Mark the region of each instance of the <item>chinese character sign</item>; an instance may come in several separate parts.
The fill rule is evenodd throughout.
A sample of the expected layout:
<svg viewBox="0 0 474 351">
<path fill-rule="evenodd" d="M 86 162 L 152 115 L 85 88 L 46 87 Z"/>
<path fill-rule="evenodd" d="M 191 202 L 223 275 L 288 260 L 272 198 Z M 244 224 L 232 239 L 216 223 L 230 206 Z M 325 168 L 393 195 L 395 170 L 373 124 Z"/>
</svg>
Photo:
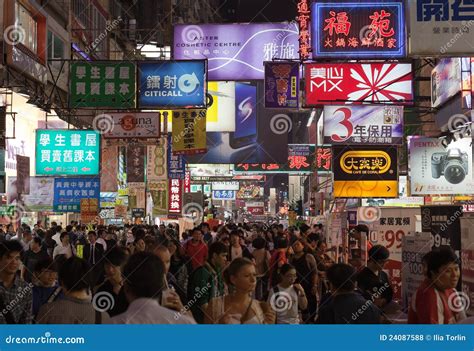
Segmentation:
<svg viewBox="0 0 474 351">
<path fill-rule="evenodd" d="M 298 24 L 299 32 L 299 55 L 301 61 L 306 60 L 310 57 L 310 53 L 311 49 L 310 44 L 310 6 L 308 0 L 299 0 L 297 7 L 298 15 L 296 19 Z"/>
<path fill-rule="evenodd" d="M 265 72 L 265 108 L 298 108 L 299 98 L 299 63 L 285 62 L 264 62 Z"/>
<path fill-rule="evenodd" d="M 232 190 L 213 190 L 212 193 L 212 199 L 217 200 L 235 200 L 236 198 L 236 191 Z"/>
<path fill-rule="evenodd" d="M 412 0 L 408 1 L 410 12 L 410 53 L 415 55 L 434 56 L 444 55 L 448 56 L 461 55 L 468 55 L 474 53 L 472 43 L 474 40 L 474 28 L 471 27 L 474 23 L 474 2 L 471 0 Z"/>
<path fill-rule="evenodd" d="M 104 129 L 102 131 L 104 138 L 128 139 L 131 138 L 151 138 L 155 139 L 160 137 L 160 112 L 155 113 L 149 112 L 144 113 L 112 113 L 99 115 L 95 117 L 97 120 L 97 128 L 101 127 L 100 118 L 104 118 Z"/>
<path fill-rule="evenodd" d="M 53 207 L 55 212 L 80 212 L 81 199 L 97 199 L 97 203 L 99 203 L 100 195 L 100 180 L 97 178 L 54 178 L 54 194 Z"/>
<path fill-rule="evenodd" d="M 167 154 L 168 140 L 165 136 L 164 138 L 160 138 L 158 145 L 151 145 L 147 146 L 147 181 L 165 180 L 168 178 L 167 167 Z"/>
<path fill-rule="evenodd" d="M 180 179 L 169 179 L 169 193 L 168 212 L 171 214 L 181 214 L 182 202 L 182 180 Z"/>
<path fill-rule="evenodd" d="M 403 138 L 403 106 L 369 106 L 354 105 L 350 106 L 324 106 L 324 143 L 333 144 L 402 144 Z"/>
<path fill-rule="evenodd" d="M 461 250 L 461 224 L 460 219 L 462 216 L 462 206 L 421 206 L 422 227 L 422 231 L 431 233 L 432 237 L 432 249 L 437 249 L 448 246 L 452 248 L 455 252 Z"/>
<path fill-rule="evenodd" d="M 174 58 L 186 60 L 208 58 L 208 71 L 209 79 L 215 81 L 260 80 L 264 78 L 263 62 L 275 59 L 298 59 L 298 30 L 297 23 L 265 23 L 188 25 L 174 25 L 174 46 L 173 50 Z"/>
<path fill-rule="evenodd" d="M 36 175 L 95 175 L 99 174 L 100 145 L 100 134 L 93 130 L 36 130 Z"/>
<path fill-rule="evenodd" d="M 82 198 L 80 201 L 80 210 L 81 220 L 82 224 L 86 224 L 96 222 L 100 219 L 98 218 L 99 210 L 99 200 L 95 198 Z"/>
<path fill-rule="evenodd" d="M 324 145 L 320 146 L 316 146 L 316 169 L 318 173 L 321 172 L 328 172 L 332 170 L 332 150 L 331 145 Z"/>
<path fill-rule="evenodd" d="M 116 192 L 118 188 L 118 145 L 103 145 L 101 151 L 101 177 L 101 191 L 106 192 Z"/>
<path fill-rule="evenodd" d="M 186 165 L 183 155 L 178 155 L 173 153 L 173 144 L 171 134 L 168 137 L 168 150 L 167 154 L 168 168 L 168 178 L 184 179 L 185 175 L 185 169 Z"/>
<path fill-rule="evenodd" d="M 177 110 L 173 111 L 173 130 L 172 134 L 173 138 L 173 142 L 172 146 L 174 155 L 190 155 L 206 153 L 207 149 L 206 142 L 206 109 L 196 110 L 185 109 L 187 110 Z"/>
<path fill-rule="evenodd" d="M 151 195 L 153 203 L 153 207 L 152 212 L 154 216 L 166 215 L 168 212 L 168 182 L 166 179 L 161 181 L 148 182 L 148 189 Z"/>
<path fill-rule="evenodd" d="M 145 160 L 146 146 L 138 144 L 129 144 L 127 147 L 127 183 L 134 182 L 145 182 Z"/>
<path fill-rule="evenodd" d="M 339 58 L 343 55 L 350 58 L 375 58 L 379 57 L 400 58 L 406 56 L 406 33 L 404 5 L 402 1 L 394 0 L 388 2 L 379 1 L 362 3 L 351 1 L 344 2 L 334 1 L 326 3 L 314 2 L 312 6 L 312 20 L 313 58 L 332 57 Z"/>
<path fill-rule="evenodd" d="M 351 104 L 378 103 L 413 104 L 413 90 L 412 83 L 413 77 L 411 63 L 368 63 L 364 64 L 358 63 L 312 63 L 304 65 L 306 84 L 305 88 L 306 106 L 313 106 Z"/>
<path fill-rule="evenodd" d="M 143 108 L 180 107 L 204 107 L 206 103 L 207 83 L 207 65 L 205 60 L 196 60 L 194 61 L 170 61 L 148 62 L 141 62 L 138 67 L 140 84 L 139 89 L 139 107 Z"/>
<path fill-rule="evenodd" d="M 71 70 L 70 75 L 71 79 L 70 96 L 70 107 L 74 109 L 88 107 L 108 107 L 118 109 L 122 109 L 135 108 L 135 99 L 136 93 L 135 82 L 136 78 L 135 71 L 135 64 L 121 61 L 113 62 L 85 62 L 71 63 Z"/>
</svg>

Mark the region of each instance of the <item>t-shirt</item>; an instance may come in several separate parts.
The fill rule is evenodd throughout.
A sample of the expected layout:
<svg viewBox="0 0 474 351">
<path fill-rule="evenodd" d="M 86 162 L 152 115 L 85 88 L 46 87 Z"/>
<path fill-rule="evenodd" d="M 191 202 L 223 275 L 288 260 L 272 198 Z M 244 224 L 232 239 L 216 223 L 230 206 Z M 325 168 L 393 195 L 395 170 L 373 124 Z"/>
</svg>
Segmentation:
<svg viewBox="0 0 474 351">
<path fill-rule="evenodd" d="M 240 245 L 237 247 L 232 246 L 231 249 L 231 256 L 230 261 L 231 261 L 236 258 L 242 257 L 243 251 L 241 246 Z"/>
<path fill-rule="evenodd" d="M 276 324 L 299 324 L 298 303 L 298 295 L 296 290 L 292 284 L 289 288 L 284 288 L 278 285 L 273 289 L 271 291 L 268 300 L 268 302 L 276 314 Z"/>
<path fill-rule="evenodd" d="M 201 266 L 206 262 L 208 252 L 208 248 L 207 245 L 202 242 L 195 244 L 191 241 L 188 241 L 185 245 L 185 250 L 186 256 L 188 256 L 191 260 L 193 269 L 196 269 Z"/>
</svg>

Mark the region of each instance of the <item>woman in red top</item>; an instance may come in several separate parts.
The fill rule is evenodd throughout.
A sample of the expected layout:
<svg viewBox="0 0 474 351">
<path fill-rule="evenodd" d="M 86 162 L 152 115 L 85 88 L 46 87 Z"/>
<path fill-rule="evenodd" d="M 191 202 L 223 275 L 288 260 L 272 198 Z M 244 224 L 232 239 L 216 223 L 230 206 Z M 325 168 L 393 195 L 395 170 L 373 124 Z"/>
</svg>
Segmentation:
<svg viewBox="0 0 474 351">
<path fill-rule="evenodd" d="M 444 248 L 440 250 L 431 252 L 426 258 L 427 270 L 427 278 L 420 286 L 412 297 L 409 310 L 408 319 L 408 324 L 452 324 L 466 317 L 465 313 L 459 309 L 456 302 L 459 298 L 456 288 L 460 276 L 460 272 L 457 255 L 449 248 Z"/>
<path fill-rule="evenodd" d="M 283 265 L 288 263 L 288 258 L 287 254 L 288 248 L 288 240 L 283 236 L 279 236 L 275 238 L 275 249 L 271 256 L 270 260 L 269 275 L 269 288 L 273 288 L 278 283 L 279 270 Z"/>
</svg>

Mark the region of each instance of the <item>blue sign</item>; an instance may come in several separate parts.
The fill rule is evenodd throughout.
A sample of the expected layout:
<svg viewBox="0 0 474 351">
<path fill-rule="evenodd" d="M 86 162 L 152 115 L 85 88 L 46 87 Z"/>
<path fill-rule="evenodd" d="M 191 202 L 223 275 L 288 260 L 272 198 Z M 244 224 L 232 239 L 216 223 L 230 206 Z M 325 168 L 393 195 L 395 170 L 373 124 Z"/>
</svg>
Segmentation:
<svg viewBox="0 0 474 351">
<path fill-rule="evenodd" d="M 168 137 L 167 160 L 168 176 L 169 179 L 185 179 L 185 158 L 181 155 L 173 155 L 172 148 L 172 138 L 170 133 Z"/>
<path fill-rule="evenodd" d="M 96 198 L 99 202 L 100 194 L 100 178 L 54 178 L 54 191 L 53 210 L 56 212 L 80 212 L 80 202 L 82 198 Z"/>
<path fill-rule="evenodd" d="M 235 200 L 236 198 L 236 191 L 232 190 L 213 190 L 212 193 L 212 199 L 219 200 Z"/>
<path fill-rule="evenodd" d="M 207 79 L 207 60 L 196 60 L 194 61 L 165 61 L 143 62 L 139 63 L 138 67 L 139 73 L 139 108 L 156 108 L 179 107 L 206 107 Z"/>
</svg>

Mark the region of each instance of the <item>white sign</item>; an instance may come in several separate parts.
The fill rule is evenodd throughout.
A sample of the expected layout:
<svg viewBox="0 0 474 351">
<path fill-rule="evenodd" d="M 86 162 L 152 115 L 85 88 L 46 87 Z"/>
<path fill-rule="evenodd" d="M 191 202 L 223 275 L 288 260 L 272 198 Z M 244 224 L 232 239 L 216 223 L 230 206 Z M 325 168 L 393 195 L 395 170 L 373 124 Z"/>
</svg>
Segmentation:
<svg viewBox="0 0 474 351">
<path fill-rule="evenodd" d="M 22 196 L 24 206 L 29 211 L 35 212 L 38 211 L 53 211 L 54 189 L 54 177 L 30 177 L 30 194 Z M 18 200 L 18 195 L 16 189 L 16 185 L 17 177 L 8 177 L 8 204 L 16 204 Z"/>
<path fill-rule="evenodd" d="M 474 41 L 474 5 L 472 2 L 457 0 L 431 1 L 420 0 L 408 0 L 410 11 L 410 54 L 415 55 L 435 56 L 442 55 L 451 56 L 456 54 L 467 55 L 474 52 L 472 44 Z"/>
<path fill-rule="evenodd" d="M 468 194 L 474 194 L 473 165 L 472 155 L 471 138 L 465 138 L 452 142 L 446 147 L 442 145 L 442 140 L 435 138 L 409 137 L 409 162 L 411 178 L 411 195 L 445 195 Z"/>
<path fill-rule="evenodd" d="M 111 113 L 96 116 L 93 122 L 94 130 L 102 131 L 105 138 L 160 138 L 160 120 L 159 113 Z"/>
<path fill-rule="evenodd" d="M 212 190 L 234 190 L 238 191 L 239 189 L 239 182 L 212 182 Z"/>
</svg>

